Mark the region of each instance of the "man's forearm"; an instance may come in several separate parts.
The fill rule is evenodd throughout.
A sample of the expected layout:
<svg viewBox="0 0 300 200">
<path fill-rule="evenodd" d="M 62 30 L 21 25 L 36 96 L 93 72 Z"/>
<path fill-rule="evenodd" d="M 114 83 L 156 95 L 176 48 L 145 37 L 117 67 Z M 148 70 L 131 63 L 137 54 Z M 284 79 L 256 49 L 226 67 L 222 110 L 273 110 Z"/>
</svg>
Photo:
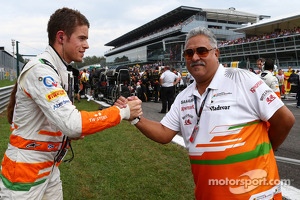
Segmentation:
<svg viewBox="0 0 300 200">
<path fill-rule="evenodd" d="M 289 132 L 291 128 L 287 129 L 289 128 L 278 128 L 280 129 L 273 127 L 275 128 L 271 127 L 270 128 L 268 132 L 269 137 L 272 147 L 274 151 L 278 149 L 279 147 L 284 141 L 289 133 Z"/>
</svg>

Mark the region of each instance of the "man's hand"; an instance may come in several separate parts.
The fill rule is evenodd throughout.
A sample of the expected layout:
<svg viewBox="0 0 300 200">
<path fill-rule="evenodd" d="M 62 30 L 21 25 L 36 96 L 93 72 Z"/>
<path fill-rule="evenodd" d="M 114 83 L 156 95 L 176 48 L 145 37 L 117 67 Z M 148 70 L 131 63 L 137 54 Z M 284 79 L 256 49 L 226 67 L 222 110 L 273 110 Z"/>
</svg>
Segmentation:
<svg viewBox="0 0 300 200">
<path fill-rule="evenodd" d="M 127 103 L 130 108 L 130 116 L 129 121 L 130 121 L 140 116 L 142 116 L 143 112 L 142 111 L 142 102 L 138 97 L 134 96 L 131 96 L 127 98 L 128 102 L 129 103 Z"/>
<path fill-rule="evenodd" d="M 126 108 L 127 106 L 128 101 L 125 97 L 121 96 L 116 100 L 116 103 L 115 101 L 114 105 L 119 107 L 120 108 Z"/>
<path fill-rule="evenodd" d="M 127 99 L 121 96 L 114 104 L 116 106 L 117 106 L 122 109 L 123 108 L 127 108 L 125 107 L 129 106 L 130 112 L 130 116 L 128 120 L 130 121 L 142 115 L 143 114 L 141 105 L 142 103 L 142 102 L 139 98 L 135 96 L 131 96 L 127 98 Z"/>
</svg>

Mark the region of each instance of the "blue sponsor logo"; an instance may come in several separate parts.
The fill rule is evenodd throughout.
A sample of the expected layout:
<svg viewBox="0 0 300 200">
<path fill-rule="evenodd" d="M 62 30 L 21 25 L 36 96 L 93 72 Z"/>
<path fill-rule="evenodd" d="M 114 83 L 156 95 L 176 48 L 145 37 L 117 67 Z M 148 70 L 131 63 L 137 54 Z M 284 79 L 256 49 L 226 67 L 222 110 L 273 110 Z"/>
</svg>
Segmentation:
<svg viewBox="0 0 300 200">
<path fill-rule="evenodd" d="M 60 108 L 66 104 L 70 102 L 70 100 L 68 99 L 66 100 L 64 100 L 54 105 L 53 106 L 53 110 L 56 110 Z"/>
<path fill-rule="evenodd" d="M 47 87 L 51 88 L 52 87 L 57 87 L 58 83 L 57 85 L 57 81 L 56 83 L 55 81 L 51 76 L 47 76 L 43 78 L 43 84 Z"/>
</svg>

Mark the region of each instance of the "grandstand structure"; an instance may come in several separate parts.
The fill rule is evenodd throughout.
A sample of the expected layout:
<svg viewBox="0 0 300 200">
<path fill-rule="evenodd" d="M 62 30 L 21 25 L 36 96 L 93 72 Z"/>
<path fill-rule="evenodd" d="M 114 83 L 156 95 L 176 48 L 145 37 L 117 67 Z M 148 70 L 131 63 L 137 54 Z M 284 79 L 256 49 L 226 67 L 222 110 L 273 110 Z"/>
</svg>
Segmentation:
<svg viewBox="0 0 300 200">
<path fill-rule="evenodd" d="M 106 62 L 108 65 L 133 65 L 138 64 L 140 65 L 158 63 L 164 64 L 167 63 L 173 66 L 184 66 L 184 60 L 182 56 L 186 35 L 191 29 L 200 26 L 204 26 L 210 28 L 215 34 L 219 41 L 225 41 L 234 40 L 238 38 L 245 37 L 245 33 L 236 32 L 232 31 L 246 25 L 256 23 L 263 19 L 270 18 L 270 16 L 258 15 L 238 11 L 234 8 L 224 9 L 207 9 L 192 7 L 181 6 L 141 26 L 105 44 L 105 46 L 112 46 L 111 50 L 105 52 Z"/>
<path fill-rule="evenodd" d="M 219 48 L 221 52 L 220 62 L 228 64 L 230 66 L 237 66 L 243 68 L 255 67 L 256 59 L 262 57 L 266 57 L 273 58 L 278 66 L 300 66 L 298 48 L 300 41 L 300 37 L 299 33 L 285 34 L 281 35 L 282 31 L 291 33 L 298 26 L 300 17 L 297 15 L 273 20 L 270 16 L 253 14 L 245 12 L 239 11 L 232 7 L 228 9 L 210 9 L 181 6 L 131 31 L 109 42 L 104 45 L 112 47 L 109 51 L 105 52 L 107 65 L 120 65 L 135 66 L 133 65 L 147 66 L 155 64 L 161 65 L 168 64 L 176 68 L 182 69 L 185 64 L 182 56 L 186 35 L 190 29 L 200 26 L 204 26 L 212 30 L 216 36 L 219 44 Z M 268 36 L 274 33 L 280 35 L 277 38 Z"/>
<path fill-rule="evenodd" d="M 247 68 L 255 66 L 255 63 L 258 58 L 270 58 L 274 59 L 277 66 L 277 68 L 282 68 L 286 69 L 290 66 L 295 69 L 300 69 L 300 14 L 295 15 L 291 14 L 273 19 L 263 20 L 257 23 L 236 29 L 233 31 L 245 33 L 245 38 L 229 41 L 221 41 L 219 48 L 221 51 L 221 62 L 227 62 L 238 61 L 246 63 Z"/>
</svg>

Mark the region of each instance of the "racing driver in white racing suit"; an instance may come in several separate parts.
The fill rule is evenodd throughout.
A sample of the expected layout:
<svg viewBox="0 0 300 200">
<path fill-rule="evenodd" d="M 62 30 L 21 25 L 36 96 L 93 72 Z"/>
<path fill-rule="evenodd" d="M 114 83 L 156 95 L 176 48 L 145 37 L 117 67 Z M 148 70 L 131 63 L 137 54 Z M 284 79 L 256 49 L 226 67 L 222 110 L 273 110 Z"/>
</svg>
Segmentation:
<svg viewBox="0 0 300 200">
<path fill-rule="evenodd" d="M 1 166 L 0 193 L 0 200 L 12 199 L 17 200 L 39 200 L 44 199 L 59 200 L 63 200 L 62 184 L 60 178 L 60 173 L 58 167 L 69 145 L 69 138 L 74 139 L 83 137 L 117 125 L 122 119 L 131 120 L 142 115 L 141 102 L 137 97 L 131 97 L 135 100 L 128 102 L 126 109 L 115 106 L 99 111 L 89 112 L 77 110 L 72 101 L 67 94 L 71 83 L 68 78 L 72 76 L 71 72 L 67 71 L 68 65 L 71 61 L 81 62 L 83 58 L 85 50 L 89 48 L 87 41 L 88 37 L 89 23 L 87 19 L 79 11 L 67 8 L 63 8 L 55 11 L 50 18 L 47 29 L 48 33 L 49 45 L 43 53 L 27 63 L 19 76 L 8 107 L 8 117 L 11 124 L 12 132 L 10 136 L 8 147 L 3 157 Z"/>
<path fill-rule="evenodd" d="M 268 58 L 269 59 L 266 59 L 264 66 L 264 71 L 260 74 L 260 78 L 268 85 L 273 92 L 275 92 L 278 97 L 281 98 L 281 96 L 280 91 L 278 78 L 274 75 L 274 62 L 273 60 Z"/>
</svg>

